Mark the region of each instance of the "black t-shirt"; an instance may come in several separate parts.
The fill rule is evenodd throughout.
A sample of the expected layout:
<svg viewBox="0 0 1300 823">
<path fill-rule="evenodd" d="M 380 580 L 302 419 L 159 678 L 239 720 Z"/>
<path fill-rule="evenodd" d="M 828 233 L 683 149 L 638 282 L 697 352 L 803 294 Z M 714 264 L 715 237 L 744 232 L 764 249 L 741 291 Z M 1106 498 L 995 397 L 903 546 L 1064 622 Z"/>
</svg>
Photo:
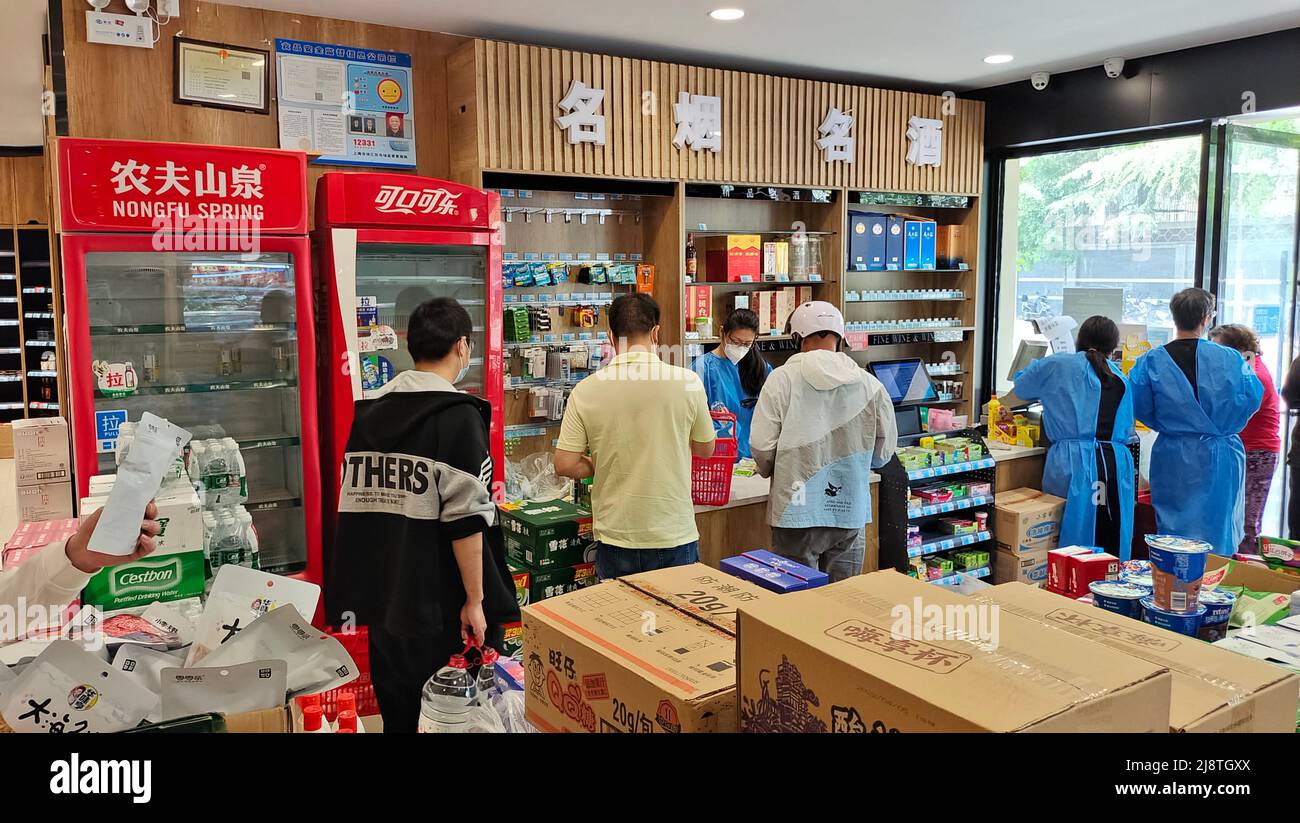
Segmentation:
<svg viewBox="0 0 1300 823">
<path fill-rule="evenodd" d="M 1184 374 L 1191 385 L 1195 397 L 1199 400 L 1199 393 L 1197 385 L 1197 352 L 1199 339 L 1178 339 L 1165 344 L 1166 351 Z"/>
<path fill-rule="evenodd" d="M 1097 440 L 1104 443 L 1112 439 L 1117 411 L 1125 392 L 1125 386 L 1122 380 L 1113 377 L 1108 384 L 1103 383 L 1099 402 L 1096 435 Z"/>
</svg>

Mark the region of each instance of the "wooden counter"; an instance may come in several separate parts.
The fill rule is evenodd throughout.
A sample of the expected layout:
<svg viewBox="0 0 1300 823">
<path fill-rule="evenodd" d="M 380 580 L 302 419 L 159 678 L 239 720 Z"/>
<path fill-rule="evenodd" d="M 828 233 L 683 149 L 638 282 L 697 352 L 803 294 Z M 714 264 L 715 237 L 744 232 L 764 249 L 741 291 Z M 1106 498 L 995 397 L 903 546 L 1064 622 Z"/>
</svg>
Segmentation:
<svg viewBox="0 0 1300 823">
<path fill-rule="evenodd" d="M 1041 490 L 1045 461 L 1046 448 L 1040 447 L 1009 446 L 1004 449 L 991 449 L 990 452 L 996 463 L 995 476 L 995 493 L 1008 490 L 1025 487 Z"/>
</svg>

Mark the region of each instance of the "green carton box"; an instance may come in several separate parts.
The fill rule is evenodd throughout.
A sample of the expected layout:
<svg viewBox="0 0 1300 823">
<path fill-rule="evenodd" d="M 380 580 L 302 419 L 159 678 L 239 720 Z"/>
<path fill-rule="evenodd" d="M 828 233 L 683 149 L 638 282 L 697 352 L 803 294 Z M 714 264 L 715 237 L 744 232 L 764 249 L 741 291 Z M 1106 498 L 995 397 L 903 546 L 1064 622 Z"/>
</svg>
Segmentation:
<svg viewBox="0 0 1300 823">
<path fill-rule="evenodd" d="M 594 561 L 595 553 L 595 543 L 588 538 L 578 537 L 557 537 L 544 544 L 537 546 L 522 542 L 507 533 L 505 537 L 505 550 L 508 559 L 514 562 L 540 568 L 562 567 Z"/>
<path fill-rule="evenodd" d="M 83 589 L 81 598 L 83 605 L 99 606 L 105 611 L 146 605 L 153 602 L 166 602 L 201 596 L 204 592 L 205 573 L 203 551 L 196 551 L 146 557 L 136 561 L 103 569 L 92 577 Z"/>
<path fill-rule="evenodd" d="M 576 538 L 590 541 L 592 532 L 592 516 L 590 511 L 561 500 L 555 500 L 536 503 L 519 503 L 500 506 L 503 533 L 521 545 L 537 548 L 550 545 L 553 541 L 571 541 Z"/>
<path fill-rule="evenodd" d="M 515 582 L 517 603 L 522 606 L 572 591 L 596 583 L 595 564 L 590 562 L 572 565 L 541 568 L 511 562 L 507 563 Z"/>
</svg>

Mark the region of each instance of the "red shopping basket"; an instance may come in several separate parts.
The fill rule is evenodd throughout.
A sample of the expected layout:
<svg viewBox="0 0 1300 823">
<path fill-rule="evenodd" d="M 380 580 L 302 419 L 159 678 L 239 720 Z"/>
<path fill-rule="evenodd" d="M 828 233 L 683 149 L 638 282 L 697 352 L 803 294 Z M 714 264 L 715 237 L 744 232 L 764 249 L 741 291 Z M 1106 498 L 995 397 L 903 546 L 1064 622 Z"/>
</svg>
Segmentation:
<svg viewBox="0 0 1300 823">
<path fill-rule="evenodd" d="M 326 630 L 329 634 L 339 640 L 352 658 L 360 673 L 356 680 L 321 694 L 321 704 L 324 715 L 332 723 L 339 710 L 339 695 L 346 691 L 354 692 L 358 717 L 377 715 L 379 711 L 377 700 L 371 680 L 368 647 L 368 628 L 359 626 L 354 632 L 337 632 Z"/>
<path fill-rule="evenodd" d="M 736 436 L 736 414 L 724 411 L 712 411 L 711 415 L 716 429 L 723 423 L 722 429 L 732 432 L 730 437 L 717 437 L 713 456 L 708 458 L 692 457 L 692 498 L 696 505 L 720 506 L 729 502 L 733 471 L 736 460 L 738 446 Z"/>
</svg>

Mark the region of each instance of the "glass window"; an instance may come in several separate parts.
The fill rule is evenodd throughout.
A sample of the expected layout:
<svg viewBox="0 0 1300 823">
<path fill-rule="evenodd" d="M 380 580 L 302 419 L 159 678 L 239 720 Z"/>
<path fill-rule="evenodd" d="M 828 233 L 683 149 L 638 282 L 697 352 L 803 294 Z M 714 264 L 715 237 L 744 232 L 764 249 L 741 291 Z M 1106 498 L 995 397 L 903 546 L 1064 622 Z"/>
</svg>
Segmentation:
<svg viewBox="0 0 1300 823">
<path fill-rule="evenodd" d="M 998 338 L 994 361 L 995 389 L 1000 393 L 1012 388 L 1008 373 L 1022 339 L 1043 339 L 1035 333 L 1034 320 L 1070 313 L 1078 323 L 1094 313 L 1105 313 L 1119 323 L 1145 325 L 1152 343 L 1162 342 L 1173 330 L 1167 302 L 1174 293 L 1194 284 L 1196 266 L 1196 227 L 1202 138 L 1193 135 L 1084 150 L 1062 151 L 1009 160 L 1006 164 L 1002 225 L 1001 284 L 997 298 Z"/>
</svg>

